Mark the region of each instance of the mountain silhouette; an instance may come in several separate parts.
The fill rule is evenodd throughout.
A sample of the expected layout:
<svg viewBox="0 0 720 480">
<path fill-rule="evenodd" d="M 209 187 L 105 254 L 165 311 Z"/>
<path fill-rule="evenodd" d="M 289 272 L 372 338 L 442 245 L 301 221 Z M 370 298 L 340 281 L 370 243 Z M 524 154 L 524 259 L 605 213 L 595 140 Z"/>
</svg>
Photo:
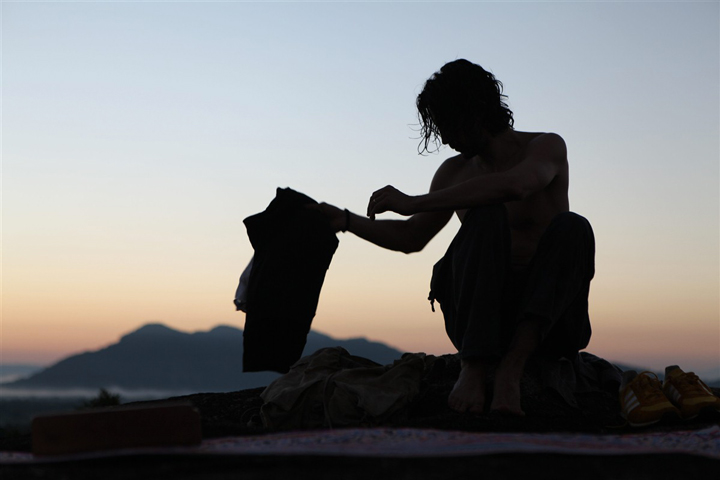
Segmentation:
<svg viewBox="0 0 720 480">
<path fill-rule="evenodd" d="M 273 372 L 242 373 L 243 331 L 234 327 L 221 325 L 210 330 L 191 333 L 182 332 L 161 324 L 155 323 L 146 325 L 120 338 L 119 342 L 96 351 L 82 353 L 68 357 L 49 367 L 26 378 L 3 384 L 3 387 L 57 389 L 82 388 L 120 388 L 130 390 L 162 390 L 184 392 L 227 392 L 267 385 L 279 375 Z M 354 355 L 365 357 L 381 364 L 390 363 L 401 356 L 401 352 L 381 343 L 369 341 L 363 338 L 340 340 L 311 330 L 303 355 L 307 355 L 321 348 L 341 346 Z"/>
</svg>

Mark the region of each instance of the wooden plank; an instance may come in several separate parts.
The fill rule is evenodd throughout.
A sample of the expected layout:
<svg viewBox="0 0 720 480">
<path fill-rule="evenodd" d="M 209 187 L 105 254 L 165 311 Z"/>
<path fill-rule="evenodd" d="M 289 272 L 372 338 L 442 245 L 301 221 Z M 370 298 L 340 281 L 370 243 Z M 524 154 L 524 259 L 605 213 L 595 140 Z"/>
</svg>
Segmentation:
<svg viewBox="0 0 720 480">
<path fill-rule="evenodd" d="M 190 405 L 180 405 L 175 404 L 149 407 L 113 407 L 81 411 L 42 415 L 32 419 L 32 448 L 35 455 L 55 455 L 113 449 L 165 446 L 190 446 L 199 444 L 202 438 L 200 416 L 199 412 Z"/>
</svg>

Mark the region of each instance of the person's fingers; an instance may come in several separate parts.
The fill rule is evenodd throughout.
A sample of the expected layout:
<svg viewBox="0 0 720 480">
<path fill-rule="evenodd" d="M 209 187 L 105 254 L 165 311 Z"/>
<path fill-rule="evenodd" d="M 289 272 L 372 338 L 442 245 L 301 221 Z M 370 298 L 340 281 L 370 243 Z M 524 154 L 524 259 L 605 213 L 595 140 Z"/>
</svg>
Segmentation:
<svg viewBox="0 0 720 480">
<path fill-rule="evenodd" d="M 388 205 L 388 201 L 386 198 L 375 203 L 371 212 L 373 218 L 377 215 L 386 212 L 390 210 Z"/>
<path fill-rule="evenodd" d="M 368 204 L 367 212 L 367 216 L 374 217 L 374 214 L 377 213 L 377 207 L 380 202 L 382 198 L 382 194 L 375 192 L 371 197 Z"/>
<path fill-rule="evenodd" d="M 388 209 L 386 207 L 388 196 L 397 191 L 393 186 L 388 185 L 372 193 L 367 208 L 367 216 L 374 220 L 376 214 L 382 213 Z"/>
<path fill-rule="evenodd" d="M 381 213 L 384 211 L 378 206 L 381 204 L 375 203 L 370 209 L 368 213 L 368 216 L 373 220 L 375 219 L 376 215 Z"/>
</svg>

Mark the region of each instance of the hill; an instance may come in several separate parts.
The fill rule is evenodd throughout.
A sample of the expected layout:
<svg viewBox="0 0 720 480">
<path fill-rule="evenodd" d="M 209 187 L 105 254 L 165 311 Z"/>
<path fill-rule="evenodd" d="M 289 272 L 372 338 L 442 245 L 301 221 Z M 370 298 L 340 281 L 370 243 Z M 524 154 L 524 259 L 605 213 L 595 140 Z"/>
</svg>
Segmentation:
<svg viewBox="0 0 720 480">
<path fill-rule="evenodd" d="M 70 356 L 49 367 L 26 378 L 3 384 L 4 388 L 50 389 L 88 388 L 93 389 L 115 387 L 130 390 L 163 390 L 181 392 L 213 391 L 218 392 L 234 391 L 266 385 L 279 375 L 272 372 L 242 373 L 243 333 L 241 329 L 229 326 L 219 326 L 210 330 L 191 333 L 182 332 L 160 324 L 148 324 L 124 336 L 116 343 L 102 349 Z M 361 338 L 341 340 L 316 332 L 311 332 L 308 336 L 304 354 L 311 353 L 322 347 L 341 346 L 353 354 L 371 359 L 381 364 L 391 363 L 402 353 L 386 345 Z"/>
</svg>

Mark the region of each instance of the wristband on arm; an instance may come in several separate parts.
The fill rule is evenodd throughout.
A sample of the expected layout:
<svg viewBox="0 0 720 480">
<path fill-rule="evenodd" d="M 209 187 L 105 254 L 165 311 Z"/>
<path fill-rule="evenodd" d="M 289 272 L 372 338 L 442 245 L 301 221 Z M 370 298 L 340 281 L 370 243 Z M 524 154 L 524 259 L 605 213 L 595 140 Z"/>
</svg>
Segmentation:
<svg viewBox="0 0 720 480">
<path fill-rule="evenodd" d="M 341 230 L 344 234 L 349 229 L 350 215 L 350 213 L 348 209 L 344 209 L 345 217 L 345 223 L 344 228 Z"/>
</svg>

